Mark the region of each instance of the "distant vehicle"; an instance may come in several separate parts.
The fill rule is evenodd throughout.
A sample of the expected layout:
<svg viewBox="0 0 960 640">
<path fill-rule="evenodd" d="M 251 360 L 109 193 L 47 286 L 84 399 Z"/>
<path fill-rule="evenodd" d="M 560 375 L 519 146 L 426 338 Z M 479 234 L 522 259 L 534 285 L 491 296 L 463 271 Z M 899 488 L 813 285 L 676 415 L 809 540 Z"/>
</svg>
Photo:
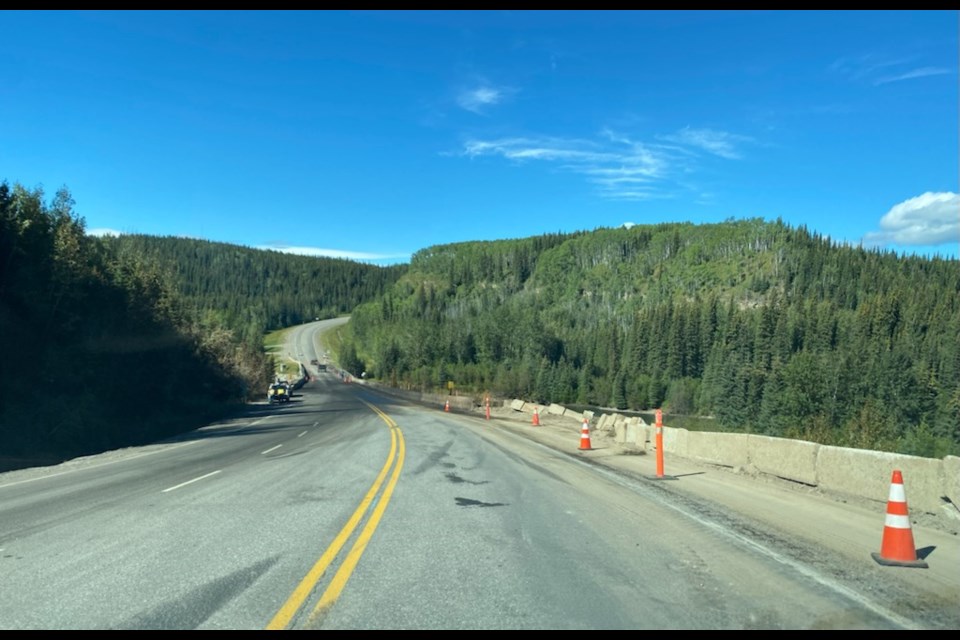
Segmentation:
<svg viewBox="0 0 960 640">
<path fill-rule="evenodd" d="M 312 365 L 319 366 L 320 362 L 316 359 L 312 359 L 310 362 Z"/>
<path fill-rule="evenodd" d="M 289 402 L 292 394 L 289 385 L 285 382 L 278 382 L 271 385 L 268 391 L 268 400 L 270 404 L 284 402 Z"/>
</svg>

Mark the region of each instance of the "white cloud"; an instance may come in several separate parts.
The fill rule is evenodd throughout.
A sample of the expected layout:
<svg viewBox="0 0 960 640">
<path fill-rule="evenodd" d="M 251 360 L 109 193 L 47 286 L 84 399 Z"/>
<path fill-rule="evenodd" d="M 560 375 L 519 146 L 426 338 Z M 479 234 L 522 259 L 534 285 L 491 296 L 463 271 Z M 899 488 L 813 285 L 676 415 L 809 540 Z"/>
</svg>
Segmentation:
<svg viewBox="0 0 960 640">
<path fill-rule="evenodd" d="M 457 97 L 457 104 L 462 108 L 468 111 L 481 115 L 483 115 L 487 107 L 493 106 L 503 102 L 512 91 L 512 90 L 502 87 L 494 87 L 487 84 L 484 84 L 478 87 L 462 90 Z"/>
<path fill-rule="evenodd" d="M 878 85 L 901 81 L 905 80 L 952 73 L 950 69 L 935 67 L 923 67 L 891 76 L 880 78 L 875 81 L 873 85 Z"/>
<path fill-rule="evenodd" d="M 121 235 L 123 232 L 108 228 L 97 228 L 93 229 L 87 229 L 86 232 L 87 235 L 99 237 L 110 236 L 115 237 Z"/>
<path fill-rule="evenodd" d="M 845 76 L 855 82 L 869 82 L 875 86 L 907 80 L 939 75 L 954 73 L 954 69 L 930 66 L 915 66 L 920 62 L 917 55 L 894 58 L 875 53 L 867 53 L 857 56 L 851 56 L 840 58 L 830 65 L 829 71 Z"/>
<path fill-rule="evenodd" d="M 298 255 L 317 257 L 327 257 L 361 261 L 386 261 L 410 258 L 410 254 L 382 254 L 365 252 L 312 247 L 293 246 L 281 244 L 274 244 L 254 247 L 261 250 L 269 250 Z"/>
<path fill-rule="evenodd" d="M 603 162 L 616 159 L 618 155 L 598 149 L 591 143 L 585 141 L 550 138 L 531 139 L 527 138 L 506 138 L 496 140 L 486 141 L 470 140 L 465 143 L 463 154 L 472 157 L 487 155 L 498 155 L 512 160 L 523 161 L 528 160 L 561 161 L 583 163 Z"/>
<path fill-rule="evenodd" d="M 727 159 L 738 159 L 742 156 L 736 147 L 740 143 L 753 141 L 749 137 L 708 128 L 696 129 L 686 127 L 676 133 L 662 137 L 662 139 L 679 144 L 697 148 Z"/>
<path fill-rule="evenodd" d="M 880 220 L 880 230 L 867 233 L 864 237 L 864 243 L 873 246 L 891 244 L 910 246 L 932 246 L 960 242 L 960 195 L 950 192 L 928 192 L 893 206 Z"/>
<path fill-rule="evenodd" d="M 520 164 L 535 162 L 553 165 L 559 170 L 578 174 L 595 187 L 603 198 L 634 201 L 671 197 L 665 186 L 678 186 L 676 175 L 690 172 L 698 154 L 688 147 L 695 146 L 725 158 L 738 158 L 734 145 L 739 142 L 753 139 L 721 131 L 688 128 L 676 135 L 664 137 L 671 144 L 646 144 L 606 129 L 602 131 L 596 140 L 549 137 L 519 137 L 484 140 L 472 139 L 466 141 L 459 155 L 474 158 L 486 156 L 498 156 Z M 689 190 L 687 185 L 678 185 Z"/>
<path fill-rule="evenodd" d="M 830 65 L 829 70 L 846 76 L 855 81 L 859 81 L 876 76 L 876 74 L 892 67 L 900 66 L 910 63 L 915 57 L 899 58 L 893 58 L 885 57 L 875 53 L 866 53 L 860 55 L 842 57 Z"/>
<path fill-rule="evenodd" d="M 662 179 L 668 168 L 669 160 L 666 152 L 650 148 L 622 137 L 615 137 L 605 132 L 606 141 L 596 142 L 577 139 L 549 138 L 506 138 L 486 141 L 470 140 L 465 143 L 461 154 L 472 158 L 483 156 L 499 156 L 520 163 L 535 161 L 555 164 L 559 169 L 582 175 L 592 184 L 596 185 L 602 197 L 626 200 L 642 200 L 662 196 L 657 193 L 654 183 Z"/>
</svg>

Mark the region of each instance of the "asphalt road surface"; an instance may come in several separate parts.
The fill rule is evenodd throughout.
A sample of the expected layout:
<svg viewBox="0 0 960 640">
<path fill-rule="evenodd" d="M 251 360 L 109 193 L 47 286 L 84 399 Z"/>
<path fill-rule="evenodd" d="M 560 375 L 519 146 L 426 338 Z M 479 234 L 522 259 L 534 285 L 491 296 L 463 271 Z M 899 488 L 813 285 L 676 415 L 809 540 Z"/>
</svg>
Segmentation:
<svg viewBox="0 0 960 640">
<path fill-rule="evenodd" d="M 256 405 L 235 419 L 211 425 L 173 441 L 80 459 L 56 466 L 0 474 L 0 629 L 960 629 L 960 545 L 954 532 L 937 528 L 914 530 L 919 545 L 932 548 L 928 569 L 881 567 L 868 555 L 879 548 L 884 514 L 777 484 L 669 459 L 667 479 L 654 477 L 654 460 L 627 453 L 598 438 L 590 451 L 578 451 L 577 429 L 545 419 L 538 429 L 511 415 L 460 414 L 408 403 L 367 385 L 313 370 L 312 380 L 285 406 Z M 315 339 L 318 322 L 293 333 L 292 352 L 308 361 L 322 355 Z"/>
</svg>

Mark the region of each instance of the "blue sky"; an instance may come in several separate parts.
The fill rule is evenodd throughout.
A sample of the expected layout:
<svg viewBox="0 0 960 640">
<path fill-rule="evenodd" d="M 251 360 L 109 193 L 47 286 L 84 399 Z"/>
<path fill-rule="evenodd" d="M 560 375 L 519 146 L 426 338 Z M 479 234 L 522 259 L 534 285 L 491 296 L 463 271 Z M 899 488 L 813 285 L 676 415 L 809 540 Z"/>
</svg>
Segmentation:
<svg viewBox="0 0 960 640">
<path fill-rule="evenodd" d="M 732 218 L 780 218 L 843 242 L 955 258 L 960 244 L 960 197 L 958 193 L 958 11 L 577 12 L 98 12 L 1 11 L 0 180 L 43 189 L 49 198 L 63 185 L 69 189 L 89 231 L 172 235 L 385 264 L 407 261 L 413 252 L 431 245 L 674 221 L 713 223 Z"/>
</svg>

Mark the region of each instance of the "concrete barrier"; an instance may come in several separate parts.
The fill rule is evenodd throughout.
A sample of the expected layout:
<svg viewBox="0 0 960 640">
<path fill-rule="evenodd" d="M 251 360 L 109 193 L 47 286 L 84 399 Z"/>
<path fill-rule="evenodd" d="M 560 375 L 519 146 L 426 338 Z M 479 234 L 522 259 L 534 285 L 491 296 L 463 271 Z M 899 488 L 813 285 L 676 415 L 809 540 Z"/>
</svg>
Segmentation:
<svg viewBox="0 0 960 640">
<path fill-rule="evenodd" d="M 746 435 L 749 462 L 757 471 L 813 486 L 817 486 L 817 457 L 820 445 L 804 441 L 797 441 L 758 435 Z"/>
<path fill-rule="evenodd" d="M 613 420 L 608 420 L 607 422 L 610 426 L 608 427 L 612 430 L 621 429 L 626 430 L 627 424 L 627 416 L 622 416 L 618 413 L 619 414 L 615 414 Z"/>
<path fill-rule="evenodd" d="M 689 432 L 685 429 L 680 428 L 662 427 L 662 434 L 664 453 L 669 453 L 683 457 L 688 457 L 688 442 Z M 650 450 L 655 449 L 655 435 L 651 437 L 651 443 Z"/>
<path fill-rule="evenodd" d="M 718 465 L 732 467 L 749 465 L 747 434 L 703 432 L 688 432 L 687 457 Z"/>
<path fill-rule="evenodd" d="M 547 413 L 552 415 L 563 416 L 566 410 L 566 408 L 558 404 L 552 403 L 547 407 Z"/>
<path fill-rule="evenodd" d="M 603 414 L 594 421 L 593 430 L 601 432 L 615 432 L 619 425 L 625 421 L 625 417 L 619 414 Z"/>
<path fill-rule="evenodd" d="M 625 443 L 642 449 L 645 448 L 644 444 L 638 434 L 641 428 L 636 419 L 626 419 L 618 424 L 622 424 L 625 432 Z"/>
<path fill-rule="evenodd" d="M 442 411 L 445 406 L 448 401 L 451 410 L 464 411 L 472 410 L 474 406 L 474 399 L 468 396 L 454 396 L 441 394 L 412 392 L 417 401 L 423 404 L 432 405 L 437 407 Z"/>
<path fill-rule="evenodd" d="M 944 495 L 950 502 L 955 509 L 960 513 L 960 457 L 954 456 L 948 456 L 943 460 L 944 482 Z"/>
<path fill-rule="evenodd" d="M 939 515 L 948 509 L 951 517 L 960 518 L 960 457 L 949 456 L 942 460 L 882 452 L 827 446 L 809 442 L 749 434 L 706 432 L 690 432 L 684 429 L 663 427 L 664 453 L 726 467 L 749 466 L 758 472 L 848 495 L 876 500 L 884 504 L 888 498 L 893 469 L 900 469 L 904 475 L 904 483 L 910 508 Z M 602 414 L 596 424 L 607 426 L 613 420 L 615 441 L 622 444 L 633 444 L 647 451 L 655 451 L 655 428 L 638 419 L 622 419 L 621 414 Z"/>
<path fill-rule="evenodd" d="M 535 410 L 541 415 L 546 412 L 546 406 L 539 403 L 534 403 L 520 400 L 515 400 L 514 402 L 522 402 L 522 407 L 521 411 L 532 415 Z"/>
<path fill-rule="evenodd" d="M 654 450 L 655 431 L 655 427 L 647 424 L 642 421 L 640 430 L 639 428 L 637 445 L 642 446 L 645 450 L 650 451 Z"/>
<path fill-rule="evenodd" d="M 519 411 L 523 411 L 525 403 L 523 400 L 518 399 L 514 399 L 509 403 L 512 410 Z"/>
<path fill-rule="evenodd" d="M 608 424 L 616 442 L 634 449 L 646 450 L 646 440 L 644 432 L 644 426 L 642 422 L 636 418 L 631 418 L 621 416 L 617 420 L 606 420 Z M 604 419 L 603 415 L 600 420 Z"/>
<path fill-rule="evenodd" d="M 821 446 L 817 458 L 817 474 L 818 486 L 827 490 L 868 498 L 885 504 L 889 497 L 893 469 L 901 469 L 908 507 L 911 511 L 920 510 L 930 513 L 938 513 L 943 502 L 942 498 L 944 494 L 943 461 L 907 455 L 828 446 Z"/>
</svg>

